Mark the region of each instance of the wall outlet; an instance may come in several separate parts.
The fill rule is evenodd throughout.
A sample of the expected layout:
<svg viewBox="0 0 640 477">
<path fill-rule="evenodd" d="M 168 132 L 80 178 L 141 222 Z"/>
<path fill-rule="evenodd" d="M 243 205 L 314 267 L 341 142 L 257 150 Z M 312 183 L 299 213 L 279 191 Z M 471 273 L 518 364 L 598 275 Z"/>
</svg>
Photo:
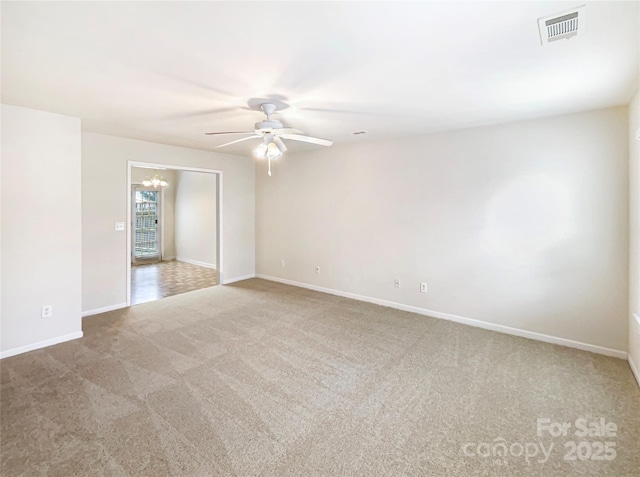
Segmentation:
<svg viewBox="0 0 640 477">
<path fill-rule="evenodd" d="M 394 285 L 396 288 L 400 288 L 400 279 L 396 278 L 394 280 Z"/>
<path fill-rule="evenodd" d="M 53 314 L 53 309 L 52 305 L 45 305 L 41 307 L 41 318 L 50 318 Z"/>
<path fill-rule="evenodd" d="M 315 273 L 318 274 L 320 274 L 320 268 L 318 265 L 315 269 Z"/>
<path fill-rule="evenodd" d="M 285 261 L 283 258 L 281 261 L 281 267 L 284 268 L 285 268 Z"/>
<path fill-rule="evenodd" d="M 423 293 L 427 293 L 427 283 L 423 282 L 421 282 L 420 285 L 420 292 Z"/>
<path fill-rule="evenodd" d="M 125 223 L 123 222 L 115 222 L 115 231 L 124 231 L 125 229 Z"/>
</svg>

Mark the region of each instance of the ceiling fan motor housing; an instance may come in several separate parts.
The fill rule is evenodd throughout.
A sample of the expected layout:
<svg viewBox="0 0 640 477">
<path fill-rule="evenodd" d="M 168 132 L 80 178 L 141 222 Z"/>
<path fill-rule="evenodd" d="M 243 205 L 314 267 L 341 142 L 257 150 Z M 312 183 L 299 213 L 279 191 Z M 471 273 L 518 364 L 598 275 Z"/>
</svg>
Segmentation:
<svg viewBox="0 0 640 477">
<path fill-rule="evenodd" d="M 265 120 L 258 122 L 254 124 L 254 131 L 213 132 L 204 134 L 213 135 L 241 135 L 246 136 L 215 147 L 217 148 L 222 147 L 252 139 L 262 138 L 264 142 L 260 145 L 277 149 L 278 155 L 273 157 L 269 156 L 269 159 L 279 157 L 287 148 L 282 139 L 301 141 L 324 146 L 330 146 L 334 143 L 329 140 L 308 136 L 303 132 L 294 128 L 286 127 L 278 120 L 271 119 L 271 113 L 288 108 L 287 104 L 279 100 L 276 104 L 268 102 L 257 104 L 253 98 L 248 104 L 251 108 L 256 110 L 258 105 L 263 112 L 267 116 Z"/>
<path fill-rule="evenodd" d="M 255 127 L 256 131 L 272 130 L 284 128 L 281 122 L 274 120 L 265 120 L 255 123 Z"/>
</svg>

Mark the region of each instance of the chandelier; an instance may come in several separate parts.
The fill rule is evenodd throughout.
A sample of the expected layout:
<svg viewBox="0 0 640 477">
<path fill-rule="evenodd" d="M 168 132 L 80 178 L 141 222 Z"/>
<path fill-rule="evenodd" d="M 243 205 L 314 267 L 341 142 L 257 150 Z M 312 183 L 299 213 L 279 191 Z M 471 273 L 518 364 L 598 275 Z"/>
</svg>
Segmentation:
<svg viewBox="0 0 640 477">
<path fill-rule="evenodd" d="M 164 178 L 160 175 L 156 173 L 152 178 L 147 177 L 142 181 L 142 185 L 146 187 L 153 187 L 157 189 L 159 187 L 166 187 L 168 184 Z"/>
</svg>

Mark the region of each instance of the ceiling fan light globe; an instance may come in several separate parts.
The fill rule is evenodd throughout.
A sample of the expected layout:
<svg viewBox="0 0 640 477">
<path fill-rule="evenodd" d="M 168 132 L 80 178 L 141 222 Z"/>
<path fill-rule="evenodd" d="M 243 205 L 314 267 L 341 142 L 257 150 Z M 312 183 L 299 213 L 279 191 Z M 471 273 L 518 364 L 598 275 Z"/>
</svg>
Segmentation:
<svg viewBox="0 0 640 477">
<path fill-rule="evenodd" d="M 272 159 L 276 159 L 283 155 L 282 154 L 282 153 L 275 143 L 272 142 L 268 144 L 266 154 L 268 158 Z"/>
<path fill-rule="evenodd" d="M 263 159 L 266 157 L 268 148 L 266 144 L 265 143 L 261 143 L 254 151 L 254 155 L 259 159 Z"/>
</svg>

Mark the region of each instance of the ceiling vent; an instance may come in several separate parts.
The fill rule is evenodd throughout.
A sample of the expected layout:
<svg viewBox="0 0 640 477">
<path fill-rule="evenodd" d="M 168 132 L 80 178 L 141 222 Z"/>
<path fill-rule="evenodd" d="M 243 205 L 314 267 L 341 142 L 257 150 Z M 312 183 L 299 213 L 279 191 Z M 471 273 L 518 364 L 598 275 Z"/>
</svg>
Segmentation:
<svg viewBox="0 0 640 477">
<path fill-rule="evenodd" d="M 539 19 L 538 23 L 541 41 L 542 45 L 548 44 L 558 40 L 569 39 L 579 34 L 583 33 L 585 26 L 585 6 L 583 5 L 573 9 Z"/>
</svg>

